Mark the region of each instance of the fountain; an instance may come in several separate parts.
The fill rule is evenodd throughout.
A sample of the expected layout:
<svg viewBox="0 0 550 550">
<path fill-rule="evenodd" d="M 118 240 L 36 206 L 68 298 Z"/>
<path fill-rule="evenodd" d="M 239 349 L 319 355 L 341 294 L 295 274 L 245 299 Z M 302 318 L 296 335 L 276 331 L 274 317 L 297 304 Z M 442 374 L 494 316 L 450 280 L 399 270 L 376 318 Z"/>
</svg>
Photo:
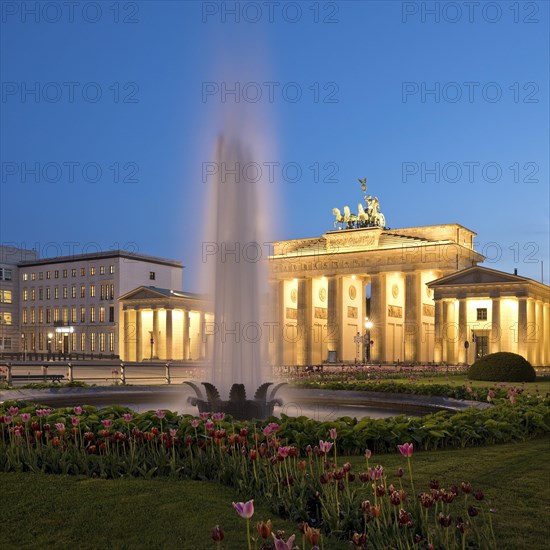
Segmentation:
<svg viewBox="0 0 550 550">
<path fill-rule="evenodd" d="M 203 382 L 206 396 L 195 383 L 187 383 L 196 392 L 196 397 L 190 397 L 188 401 L 202 412 L 226 412 L 239 419 L 264 418 L 272 414 L 274 405 L 281 402 L 274 397 L 281 383 L 269 391 L 272 383 L 266 382 L 267 350 L 265 334 L 266 325 L 263 321 L 266 311 L 260 300 L 267 292 L 264 242 L 262 235 L 265 219 L 262 208 L 268 201 L 265 182 L 261 175 L 261 165 L 249 147 L 245 147 L 239 137 L 221 136 L 218 140 L 216 150 L 216 163 L 211 163 L 209 173 L 216 178 L 209 204 L 215 206 L 209 219 L 213 221 L 207 232 L 207 241 L 216 252 L 208 256 L 204 265 L 205 277 L 210 277 L 215 319 L 210 335 L 214 338 L 211 382 Z M 255 392 L 253 399 L 247 399 L 247 393 Z M 262 201 L 258 200 L 262 190 Z"/>
</svg>

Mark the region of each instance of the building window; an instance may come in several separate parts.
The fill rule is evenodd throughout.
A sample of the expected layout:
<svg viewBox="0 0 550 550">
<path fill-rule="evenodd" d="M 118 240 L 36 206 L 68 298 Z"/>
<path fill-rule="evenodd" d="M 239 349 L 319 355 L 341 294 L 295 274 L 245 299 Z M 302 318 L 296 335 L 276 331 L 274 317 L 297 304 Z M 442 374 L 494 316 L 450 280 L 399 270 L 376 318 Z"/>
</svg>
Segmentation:
<svg viewBox="0 0 550 550">
<path fill-rule="evenodd" d="M 75 306 L 71 306 L 71 323 L 76 323 L 77 321 L 77 307 Z"/>
<path fill-rule="evenodd" d="M 76 285 L 73 285 L 71 291 L 72 298 L 76 298 L 77 296 L 77 289 Z"/>
<path fill-rule="evenodd" d="M 95 268 L 96 267 L 92 266 L 90 268 L 90 276 L 95 276 Z"/>
<path fill-rule="evenodd" d="M 0 268 L 0 280 L 7 281 L 11 281 L 12 279 L 12 269 Z"/>
<path fill-rule="evenodd" d="M 59 321 L 59 309 L 60 308 L 56 307 L 54 309 L 54 323 Z"/>
<path fill-rule="evenodd" d="M 114 352 L 114 333 L 110 332 L 112 333 L 109 333 L 109 352 Z"/>
<path fill-rule="evenodd" d="M 90 349 L 93 353 L 95 351 L 96 347 L 96 335 L 93 331 L 90 335 Z"/>
<path fill-rule="evenodd" d="M 60 271 L 56 270 L 54 272 L 54 278 L 57 279 L 59 278 L 59 272 Z"/>
<path fill-rule="evenodd" d="M 63 278 L 67 278 L 68 274 L 68 270 L 67 269 L 63 269 Z"/>
<path fill-rule="evenodd" d="M 105 333 L 101 332 L 99 335 L 99 350 L 100 352 L 104 352 L 105 350 Z"/>
<path fill-rule="evenodd" d="M 105 266 L 100 266 L 99 270 L 99 274 L 102 275 L 106 274 L 105 273 Z"/>
<path fill-rule="evenodd" d="M 109 268 L 109 272 L 110 274 L 114 274 L 115 272 L 115 267 L 114 265 L 110 265 Z"/>
<path fill-rule="evenodd" d="M 0 324 L 7 325 L 12 325 L 12 313 L 10 312 L 0 312 Z"/>
<path fill-rule="evenodd" d="M 36 296 L 36 292 L 34 288 L 32 289 L 31 290 L 31 301 L 35 301 Z"/>
<path fill-rule="evenodd" d="M 38 322 L 39 324 L 43 324 L 44 322 L 44 314 L 43 309 L 41 306 L 38 310 Z"/>
<path fill-rule="evenodd" d="M 86 348 L 86 335 L 84 332 L 80 334 L 80 351 L 84 352 Z"/>
<path fill-rule="evenodd" d="M 155 272 L 151 271 L 149 274 L 150 281 L 151 280 L 155 280 L 156 277 Z"/>
<path fill-rule="evenodd" d="M 84 267 L 80 268 L 80 274 L 81 276 L 85 276 L 85 274 L 86 272 Z"/>
<path fill-rule="evenodd" d="M 100 323 L 104 323 L 105 321 L 105 308 L 104 306 L 100 306 L 99 309 L 99 321 Z"/>
<path fill-rule="evenodd" d="M 51 273 L 52 272 L 48 271 L 46 273 L 46 279 L 51 279 Z"/>
<path fill-rule="evenodd" d="M 27 310 L 25 307 L 22 311 L 22 318 L 23 324 L 27 324 L 28 320 L 27 315 Z"/>
<path fill-rule="evenodd" d="M 80 288 L 80 296 L 81 298 L 85 298 L 85 289 L 86 289 L 85 285 L 81 285 Z"/>
<path fill-rule="evenodd" d="M 96 289 L 95 285 L 91 284 L 90 287 L 90 297 L 95 297 L 96 295 Z"/>
<path fill-rule="evenodd" d="M 38 290 L 38 299 L 41 300 L 43 299 L 43 290 L 44 289 L 40 288 Z"/>
<path fill-rule="evenodd" d="M 112 323 L 114 322 L 114 306 L 109 306 L 109 322 Z"/>
<path fill-rule="evenodd" d="M 76 277 L 77 275 L 77 270 L 76 268 L 72 268 L 71 273 L 72 277 Z"/>
<path fill-rule="evenodd" d="M 23 281 L 27 281 L 28 279 L 28 275 L 29 274 L 25 273 L 23 275 Z"/>
<path fill-rule="evenodd" d="M 68 287 L 64 286 L 63 289 L 63 299 L 67 299 L 68 297 Z"/>
<path fill-rule="evenodd" d="M 51 310 L 50 308 L 46 308 L 46 322 L 47 324 L 51 323 Z"/>
<path fill-rule="evenodd" d="M 34 272 L 32 272 L 31 275 L 31 280 L 34 281 L 36 277 Z"/>
<path fill-rule="evenodd" d="M 56 287 L 54 289 L 54 299 L 58 299 L 59 297 L 59 289 L 60 288 Z"/>
<path fill-rule="evenodd" d="M 85 323 L 86 313 L 86 308 L 83 306 L 81 306 L 80 309 L 80 323 Z"/>
<path fill-rule="evenodd" d="M 2 303 L 6 303 L 11 304 L 12 302 L 12 291 L 10 290 L 5 290 L 1 291 L 0 289 L 0 302 Z"/>
<path fill-rule="evenodd" d="M 10 338 L 4 338 L 2 339 L 4 340 L 0 339 L 0 345 L 1 343 L 4 351 L 11 350 L 12 348 L 12 339 Z"/>
<path fill-rule="evenodd" d="M 31 333 L 31 350 L 34 351 L 35 351 L 36 347 L 36 335 L 35 333 Z"/>
<path fill-rule="evenodd" d="M 35 314 L 35 310 L 36 309 L 32 308 L 30 310 L 30 322 L 31 324 L 35 324 L 36 319 Z"/>
<path fill-rule="evenodd" d="M 477 308 L 477 319 L 478 321 L 482 321 L 487 320 L 487 308 Z"/>
<path fill-rule="evenodd" d="M 489 353 L 489 347 L 488 336 L 476 336 L 476 357 L 479 358 Z"/>
<path fill-rule="evenodd" d="M 25 289 L 23 291 L 23 301 L 28 301 L 28 291 L 29 290 Z M 1 296 L 1 291 L 0 294 Z M 3 302 L 3 299 L 2 300 Z"/>
<path fill-rule="evenodd" d="M 90 308 L 90 323 L 95 323 L 95 308 L 96 307 L 92 306 Z"/>
<path fill-rule="evenodd" d="M 100 285 L 100 299 L 102 300 L 106 299 L 105 298 L 104 284 Z M 107 285 L 106 285 L 107 287 L 109 286 Z"/>
<path fill-rule="evenodd" d="M 48 301 L 51 297 L 51 288 L 47 287 L 49 288 L 46 288 L 46 298 Z"/>
<path fill-rule="evenodd" d="M 110 299 L 113 300 L 114 298 L 114 284 L 111 284 L 110 287 Z"/>
<path fill-rule="evenodd" d="M 39 272 L 38 277 L 39 280 L 43 280 L 43 272 Z"/>
<path fill-rule="evenodd" d="M 62 311 L 62 320 L 64 325 L 68 325 L 68 308 L 67 306 L 63 306 Z"/>
</svg>

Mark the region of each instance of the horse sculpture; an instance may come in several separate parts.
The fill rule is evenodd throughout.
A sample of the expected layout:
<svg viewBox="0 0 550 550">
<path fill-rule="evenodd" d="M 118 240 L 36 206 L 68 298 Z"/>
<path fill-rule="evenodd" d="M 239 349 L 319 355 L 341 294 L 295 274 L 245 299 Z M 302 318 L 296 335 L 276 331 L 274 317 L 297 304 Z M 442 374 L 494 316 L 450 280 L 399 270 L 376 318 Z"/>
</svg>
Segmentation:
<svg viewBox="0 0 550 550">
<path fill-rule="evenodd" d="M 338 223 L 342 223 L 344 222 L 344 218 L 338 208 L 334 208 L 332 209 L 332 213 L 335 217 L 334 225 L 335 229 Z"/>
</svg>

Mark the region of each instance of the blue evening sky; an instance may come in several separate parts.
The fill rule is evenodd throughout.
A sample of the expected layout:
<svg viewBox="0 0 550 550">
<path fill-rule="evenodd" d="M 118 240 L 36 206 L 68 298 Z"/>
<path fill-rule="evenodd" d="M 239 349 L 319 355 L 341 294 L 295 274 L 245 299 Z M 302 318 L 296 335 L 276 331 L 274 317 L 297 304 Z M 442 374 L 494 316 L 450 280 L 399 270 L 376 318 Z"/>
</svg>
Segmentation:
<svg viewBox="0 0 550 550">
<path fill-rule="evenodd" d="M 184 261 L 184 289 L 197 291 L 203 227 L 213 215 L 201 173 L 204 162 L 212 161 L 214 142 L 229 112 L 261 121 L 260 129 L 242 138 L 267 144 L 269 150 L 262 162 L 278 163 L 264 198 L 274 219 L 268 238 L 275 240 L 317 236 L 333 228 L 332 207 L 355 209 L 362 196 L 357 178 L 368 177 L 368 192 L 378 197 L 390 228 L 458 222 L 478 233 L 476 248 L 491 259 L 484 265 L 540 279 L 543 260 L 545 283 L 549 284 L 549 2 L 408 2 L 390 1 L 288 2 L 110 1 L 102 2 L 1 2 L 1 133 L 0 242 L 40 248 L 41 255 L 123 248 Z M 223 89 L 234 89 L 240 85 L 239 102 Z"/>
</svg>

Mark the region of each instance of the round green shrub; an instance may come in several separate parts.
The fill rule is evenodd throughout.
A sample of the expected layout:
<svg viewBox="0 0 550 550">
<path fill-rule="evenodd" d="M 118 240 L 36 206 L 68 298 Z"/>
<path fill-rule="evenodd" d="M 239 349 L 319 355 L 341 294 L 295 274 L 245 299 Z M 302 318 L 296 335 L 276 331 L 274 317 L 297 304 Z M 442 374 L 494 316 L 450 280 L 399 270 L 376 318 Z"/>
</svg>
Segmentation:
<svg viewBox="0 0 550 550">
<path fill-rule="evenodd" d="M 472 380 L 491 381 L 514 382 L 531 382 L 536 380 L 536 372 L 530 363 L 523 356 L 510 352 L 498 352 L 483 356 L 477 360 L 470 368 L 468 372 L 468 377 Z"/>
</svg>

